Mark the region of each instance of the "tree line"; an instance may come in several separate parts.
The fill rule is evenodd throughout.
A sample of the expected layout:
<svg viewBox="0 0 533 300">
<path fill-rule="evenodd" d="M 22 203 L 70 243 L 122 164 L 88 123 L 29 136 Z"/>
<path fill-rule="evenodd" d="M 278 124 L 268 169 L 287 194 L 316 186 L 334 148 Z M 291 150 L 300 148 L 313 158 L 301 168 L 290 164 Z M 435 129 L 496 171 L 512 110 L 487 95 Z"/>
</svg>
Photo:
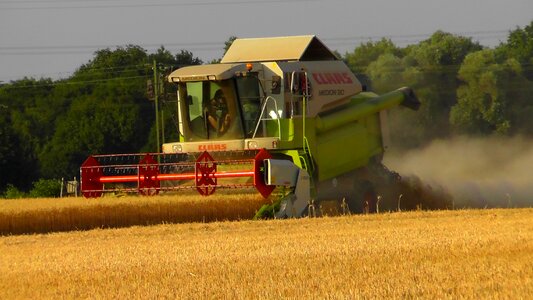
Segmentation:
<svg viewBox="0 0 533 300">
<path fill-rule="evenodd" d="M 158 61 L 157 69 L 162 74 L 186 65 L 203 64 L 202 60 L 186 49 L 174 54 L 162 47 L 153 54 L 138 46 L 129 46 L 96 51 L 92 59 L 80 67 L 68 78 L 59 80 L 27 78 L 0 85 L 0 193 L 8 188 L 30 190 L 34 182 L 44 179 L 72 178 L 78 175 L 80 165 L 90 154 L 152 152 L 156 149 L 154 104 L 147 93 L 147 81 L 154 78 L 153 61 Z M 388 39 L 363 43 L 352 51 L 339 56 L 368 88 L 379 94 L 404 86 L 412 86 L 423 105 L 418 112 L 402 109 L 390 111 L 390 121 L 392 144 L 406 148 L 421 146 L 436 138 L 444 138 L 457 134 L 484 135 L 533 135 L 533 20 L 529 25 L 510 31 L 506 41 L 493 48 L 484 47 L 470 38 L 439 31 L 419 43 L 400 48 Z M 164 140 L 177 140 L 175 92 L 172 86 L 165 86 L 166 91 L 162 95 Z M 232 37 L 223 46 L 226 51 L 236 37 Z"/>
<path fill-rule="evenodd" d="M 156 152 L 154 101 L 148 100 L 147 89 L 147 79 L 153 79 L 153 59 L 160 63 L 157 67 L 164 73 L 165 68 L 177 68 L 181 66 L 204 63 L 188 51 L 183 50 L 175 55 L 162 47 L 152 54 L 138 46 L 132 45 L 113 50 L 105 49 L 97 51 L 91 60 L 77 69 L 70 78 L 58 80 L 25 78 L 0 86 L 0 171 L 0 191 L 5 190 L 8 184 L 22 190 L 30 190 L 34 182 L 41 178 L 49 179 L 72 178 L 79 175 L 80 164 L 91 154 L 102 153 Z M 165 119 L 169 139 L 177 138 L 177 132 L 172 119 L 173 106 L 170 102 L 162 105 L 162 110 L 168 112 Z"/>
</svg>

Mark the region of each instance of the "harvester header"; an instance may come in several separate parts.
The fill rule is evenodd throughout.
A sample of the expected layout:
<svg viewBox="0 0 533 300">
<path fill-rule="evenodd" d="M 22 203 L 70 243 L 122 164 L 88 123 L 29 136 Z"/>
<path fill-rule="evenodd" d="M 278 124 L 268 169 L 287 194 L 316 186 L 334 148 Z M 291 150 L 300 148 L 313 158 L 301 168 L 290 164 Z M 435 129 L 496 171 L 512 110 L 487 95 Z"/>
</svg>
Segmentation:
<svg viewBox="0 0 533 300">
<path fill-rule="evenodd" d="M 131 167 L 126 177 L 114 174 L 128 167 L 104 163 L 105 157 L 95 156 L 82 166 L 82 188 L 89 187 L 83 195 L 98 196 L 109 189 L 107 184 L 128 182 L 137 186 L 129 189 L 142 194 L 147 182 L 153 193 L 192 186 L 208 195 L 218 187 L 232 186 L 226 179 L 235 179 L 234 186 L 254 186 L 266 197 L 277 186 L 289 187 L 290 192 L 280 197 L 282 204 L 279 216 L 299 216 L 305 213 L 308 201 L 330 198 L 342 198 L 349 201 L 353 211 L 362 211 L 365 204 L 371 207 L 375 201 L 374 182 L 379 176 L 373 176 L 369 170 L 382 169 L 381 158 L 386 147 L 384 135 L 386 110 L 399 105 L 417 109 L 420 104 L 411 89 L 403 88 L 380 96 L 366 91 L 345 63 L 339 59 L 315 36 L 298 36 L 254 39 L 236 39 L 219 64 L 183 67 L 168 75 L 168 81 L 177 85 L 177 107 L 179 140 L 163 144 L 163 154 L 145 154 L 127 165 Z M 234 168 L 231 162 L 246 161 L 254 168 Z M 161 158 L 177 157 L 170 162 L 162 163 Z"/>
</svg>

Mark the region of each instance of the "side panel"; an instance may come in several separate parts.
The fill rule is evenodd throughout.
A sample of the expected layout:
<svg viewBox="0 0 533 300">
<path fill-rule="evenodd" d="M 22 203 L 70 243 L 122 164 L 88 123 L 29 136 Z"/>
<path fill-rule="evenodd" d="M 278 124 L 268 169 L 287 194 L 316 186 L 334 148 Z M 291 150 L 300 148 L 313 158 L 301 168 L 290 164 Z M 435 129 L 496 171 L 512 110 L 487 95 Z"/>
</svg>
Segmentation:
<svg viewBox="0 0 533 300">
<path fill-rule="evenodd" d="M 318 167 L 318 181 L 326 180 L 367 165 L 370 158 L 383 152 L 380 130 L 379 114 L 375 114 L 370 116 L 318 135 L 316 139 L 316 151 L 314 151 L 313 156 Z"/>
</svg>

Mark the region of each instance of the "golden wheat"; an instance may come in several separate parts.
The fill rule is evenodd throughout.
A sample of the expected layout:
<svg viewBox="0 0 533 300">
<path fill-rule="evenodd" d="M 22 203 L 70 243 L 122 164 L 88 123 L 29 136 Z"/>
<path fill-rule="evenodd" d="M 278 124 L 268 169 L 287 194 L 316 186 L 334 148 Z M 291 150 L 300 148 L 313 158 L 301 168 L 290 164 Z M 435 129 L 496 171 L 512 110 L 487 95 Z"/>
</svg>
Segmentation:
<svg viewBox="0 0 533 300">
<path fill-rule="evenodd" d="M 97 228 L 121 227 L 167 223 L 200 222 L 209 222 L 219 220 L 227 220 L 250 219 L 261 206 L 269 201 L 256 194 L 226 194 L 222 193 L 208 197 L 204 197 L 194 194 L 166 196 L 140 197 L 136 196 L 122 197 L 108 197 L 93 199 L 76 198 L 22 199 L 0 201 L 0 234 L 45 233 L 59 231 L 82 230 Z"/>
<path fill-rule="evenodd" d="M 342 298 L 347 299 L 370 298 L 497 298 L 528 299 L 533 295 L 533 209 L 484 210 L 417 212 L 311 219 L 176 224 L 39 235 L 0 237 L 0 298 L 166 298 L 179 299 L 202 298 L 254 299 L 291 298 Z"/>
</svg>

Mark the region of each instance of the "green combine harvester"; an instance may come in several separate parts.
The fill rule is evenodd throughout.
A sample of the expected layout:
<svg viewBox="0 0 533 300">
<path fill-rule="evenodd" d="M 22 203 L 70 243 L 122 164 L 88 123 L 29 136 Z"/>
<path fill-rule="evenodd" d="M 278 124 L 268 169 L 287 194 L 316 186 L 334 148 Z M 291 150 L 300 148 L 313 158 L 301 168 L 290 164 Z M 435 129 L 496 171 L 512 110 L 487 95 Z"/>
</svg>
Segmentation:
<svg viewBox="0 0 533 300">
<path fill-rule="evenodd" d="M 398 175 L 387 170 L 381 163 L 386 143 L 386 110 L 400 105 L 416 110 L 421 105 L 411 89 L 405 87 L 380 96 L 366 90 L 344 62 L 340 60 L 315 36 L 245 39 L 236 39 L 220 63 L 180 68 L 169 75 L 168 80 L 178 86 L 177 103 L 179 141 L 163 144 L 161 153 L 106 155 L 90 156 L 81 167 L 82 193 L 87 197 L 98 197 L 103 193 L 117 190 L 150 195 L 183 189 L 195 189 L 203 195 L 209 195 L 221 188 L 239 188 L 254 187 L 267 198 L 274 190 L 278 191 L 273 213 L 278 217 L 298 217 L 309 214 L 325 214 L 326 207 L 355 213 L 376 212 L 379 188 L 386 188 L 398 180 Z"/>
</svg>

